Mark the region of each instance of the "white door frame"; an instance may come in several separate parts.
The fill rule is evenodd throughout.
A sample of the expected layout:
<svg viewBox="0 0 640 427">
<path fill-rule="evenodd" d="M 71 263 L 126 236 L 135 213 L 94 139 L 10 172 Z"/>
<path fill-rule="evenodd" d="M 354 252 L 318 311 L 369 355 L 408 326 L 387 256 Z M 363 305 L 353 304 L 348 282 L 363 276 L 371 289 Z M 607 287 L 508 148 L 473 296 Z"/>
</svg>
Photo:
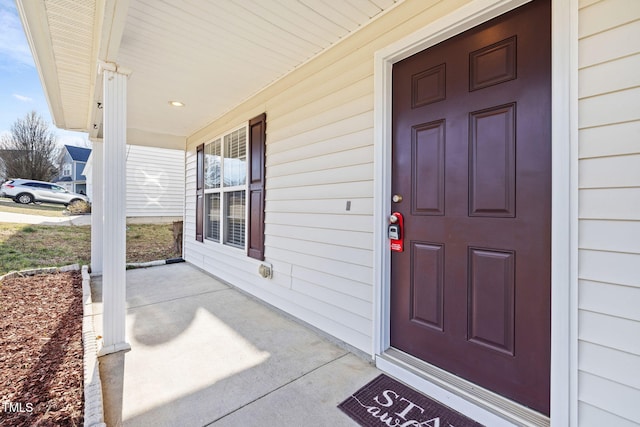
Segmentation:
<svg viewBox="0 0 640 427">
<path fill-rule="evenodd" d="M 577 112 L 577 9 L 577 0 L 552 0 L 552 246 L 551 308 L 552 312 L 551 341 L 551 426 L 577 426 L 577 207 Z M 376 52 L 374 63 L 375 202 L 374 295 L 374 339 L 372 353 L 383 370 L 389 363 L 378 357 L 390 347 L 390 256 L 386 234 L 387 217 L 391 211 L 391 137 L 392 65 L 397 62 L 524 4 L 530 0 L 475 0 L 426 26 L 420 30 Z M 459 411 L 469 413 L 468 405 L 455 399 L 443 389 L 440 397 Z M 424 382 L 399 368 L 393 373 L 406 372 L 402 379 L 424 387 Z M 430 394 L 438 394 L 437 390 L 430 388 Z"/>
</svg>

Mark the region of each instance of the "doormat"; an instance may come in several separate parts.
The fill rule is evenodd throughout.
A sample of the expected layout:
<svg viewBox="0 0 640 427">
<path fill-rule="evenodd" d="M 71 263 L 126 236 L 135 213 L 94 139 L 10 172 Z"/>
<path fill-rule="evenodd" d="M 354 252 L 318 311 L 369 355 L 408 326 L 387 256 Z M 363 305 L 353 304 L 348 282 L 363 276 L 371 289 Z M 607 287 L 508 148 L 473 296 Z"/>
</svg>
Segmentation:
<svg viewBox="0 0 640 427">
<path fill-rule="evenodd" d="M 481 424 L 429 398 L 385 375 L 381 374 L 337 406 L 350 417 L 364 427 L 376 427 L 380 426 L 393 427 L 483 427 Z"/>
</svg>

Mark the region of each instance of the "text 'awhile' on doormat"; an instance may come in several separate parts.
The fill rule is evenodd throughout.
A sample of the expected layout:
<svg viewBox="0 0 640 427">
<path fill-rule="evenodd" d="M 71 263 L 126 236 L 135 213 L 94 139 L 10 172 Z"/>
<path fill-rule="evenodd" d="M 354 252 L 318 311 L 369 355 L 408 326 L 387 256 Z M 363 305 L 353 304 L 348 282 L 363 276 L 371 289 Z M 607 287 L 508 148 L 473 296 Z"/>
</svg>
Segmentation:
<svg viewBox="0 0 640 427">
<path fill-rule="evenodd" d="M 381 426 L 392 427 L 483 427 L 481 424 L 425 396 L 385 375 L 381 374 L 337 406 L 350 417 L 364 427 L 377 427 Z"/>
</svg>

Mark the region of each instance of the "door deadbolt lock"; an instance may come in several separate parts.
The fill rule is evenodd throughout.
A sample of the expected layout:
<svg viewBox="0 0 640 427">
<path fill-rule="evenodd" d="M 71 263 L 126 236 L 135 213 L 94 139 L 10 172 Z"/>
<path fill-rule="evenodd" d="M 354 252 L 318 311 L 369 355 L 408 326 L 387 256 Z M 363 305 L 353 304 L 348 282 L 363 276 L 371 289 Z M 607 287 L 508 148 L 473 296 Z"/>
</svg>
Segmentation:
<svg viewBox="0 0 640 427">
<path fill-rule="evenodd" d="M 393 194 L 392 200 L 394 203 L 398 203 L 402 202 L 403 198 L 401 195 L 395 194 L 394 196 Z"/>
</svg>

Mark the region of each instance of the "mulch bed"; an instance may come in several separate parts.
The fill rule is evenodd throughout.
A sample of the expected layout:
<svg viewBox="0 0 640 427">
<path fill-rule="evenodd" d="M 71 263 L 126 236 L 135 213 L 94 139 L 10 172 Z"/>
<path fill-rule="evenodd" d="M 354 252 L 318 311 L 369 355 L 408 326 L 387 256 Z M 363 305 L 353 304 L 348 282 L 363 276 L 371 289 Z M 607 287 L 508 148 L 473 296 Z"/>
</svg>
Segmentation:
<svg viewBox="0 0 640 427">
<path fill-rule="evenodd" d="M 80 271 L 23 277 L 7 278 L 0 283 L 0 384 L 0 426 L 79 426 L 83 424 L 83 406 L 82 279 Z"/>
</svg>

